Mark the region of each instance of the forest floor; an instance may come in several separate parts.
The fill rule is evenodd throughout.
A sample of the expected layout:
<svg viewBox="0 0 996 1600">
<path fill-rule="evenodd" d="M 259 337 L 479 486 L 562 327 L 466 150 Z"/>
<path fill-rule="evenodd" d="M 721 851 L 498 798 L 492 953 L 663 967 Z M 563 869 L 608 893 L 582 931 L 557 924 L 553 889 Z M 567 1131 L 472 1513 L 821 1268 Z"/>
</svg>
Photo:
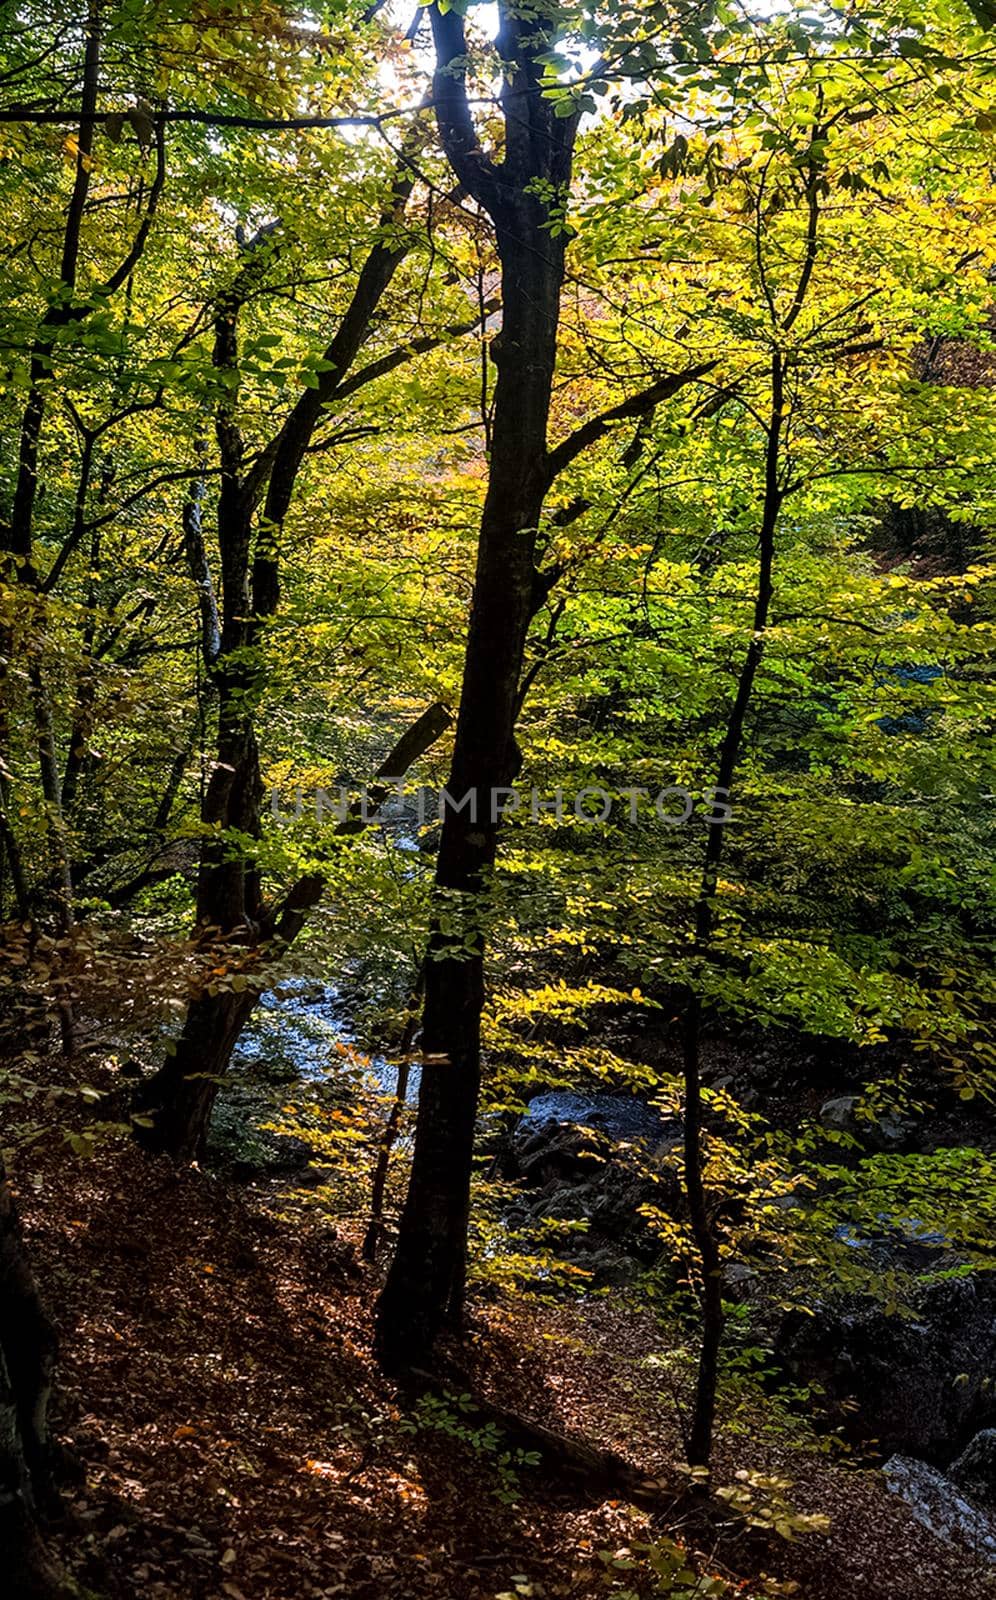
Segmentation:
<svg viewBox="0 0 996 1600">
<path fill-rule="evenodd" d="M 717 1463 L 719 1484 L 744 1468 L 791 1477 L 796 1510 L 828 1514 L 831 1531 L 792 1540 L 726 1535 L 672 1509 L 649 1515 L 620 1498 L 594 1499 L 528 1465 L 503 1482 L 492 1450 L 453 1437 L 457 1409 L 419 1422 L 371 1361 L 370 1340 L 379 1271 L 358 1263 L 353 1239 L 286 1211 L 280 1188 L 235 1184 L 194 1168 L 179 1172 L 126 1146 L 105 1147 L 86 1160 L 40 1142 L 18 1196 L 39 1278 L 60 1317 L 62 1344 L 54 1427 L 86 1471 L 70 1489 L 58 1543 L 81 1584 L 108 1600 L 299 1600 L 342 1595 L 351 1600 L 495 1600 L 496 1596 L 597 1597 L 617 1592 L 664 1593 L 603 1559 L 665 1535 L 689 1542 L 701 1572 L 719 1572 L 739 1585 L 727 1593 L 758 1596 L 760 1573 L 796 1583 L 806 1600 L 960 1600 L 990 1592 L 969 1558 L 928 1535 L 873 1471 L 831 1458 L 792 1436 L 768 1439 L 747 1413 L 724 1418 Z M 555 1302 L 500 1297 L 475 1309 L 466 1361 L 473 1388 L 560 1431 L 621 1452 L 645 1473 L 675 1485 L 681 1452 L 673 1399 L 645 1355 L 661 1347 L 661 1328 L 611 1297 Z"/>
</svg>

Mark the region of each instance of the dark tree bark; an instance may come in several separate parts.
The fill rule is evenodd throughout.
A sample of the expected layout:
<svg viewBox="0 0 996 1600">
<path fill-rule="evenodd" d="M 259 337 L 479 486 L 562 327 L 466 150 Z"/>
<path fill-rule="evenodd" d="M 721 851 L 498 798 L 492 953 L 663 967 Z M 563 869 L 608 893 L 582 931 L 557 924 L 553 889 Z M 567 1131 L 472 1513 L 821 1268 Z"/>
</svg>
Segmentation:
<svg viewBox="0 0 996 1600">
<path fill-rule="evenodd" d="M 492 796 L 512 783 L 520 762 L 514 735 L 518 690 L 529 625 L 541 597 L 535 558 L 538 525 L 550 480 L 547 435 L 564 267 L 565 236 L 550 231 L 548 203 L 535 191 L 541 179 L 563 200 L 570 186 L 576 117 L 556 117 L 541 93 L 539 56 L 549 49 L 554 25 L 503 12 L 498 47 L 507 71 L 502 95 L 506 153 L 499 167 L 480 151 L 462 76 L 466 47 L 461 16 L 431 9 L 437 59 L 434 95 L 442 140 L 457 177 L 494 219 L 502 279 L 502 330 L 492 349 L 497 361 L 489 482 L 483 513 L 449 793 L 472 798 L 466 807 L 446 811 L 436 872 L 439 899 L 459 917 L 459 933 L 444 933 L 438 920 L 431 935 L 425 974 L 424 1060 L 412 1172 L 398 1243 L 378 1309 L 377 1340 L 381 1363 L 395 1371 L 425 1363 L 447 1313 L 458 1315 L 462 1299 L 472 1157 L 480 1075 L 480 1021 L 483 1002 L 484 914 L 487 880 L 497 852 L 498 814 Z"/>
<path fill-rule="evenodd" d="M 726 837 L 722 821 L 732 791 L 744 734 L 745 719 L 764 652 L 771 600 L 775 534 L 784 493 L 779 474 L 780 444 L 784 421 L 784 373 L 782 352 L 776 347 L 771 359 L 771 383 L 765 459 L 765 473 L 752 634 L 740 672 L 720 752 L 715 785 L 717 803 L 710 821 L 694 920 L 693 961 L 701 964 L 707 957 L 714 934 L 716 893 Z M 700 996 L 694 990 L 686 1001 L 683 1022 L 684 1128 L 683 1134 L 685 1186 L 691 1230 L 698 1254 L 702 1288 L 702 1335 L 696 1389 L 686 1454 L 691 1465 L 708 1467 L 711 1460 L 720 1350 L 724 1326 L 720 1243 L 703 1177 L 703 1138 L 700 1051 L 702 1008 Z"/>
<path fill-rule="evenodd" d="M 283 899 L 264 908 L 249 950 L 240 951 L 229 943 L 220 946 L 220 959 L 247 979 L 247 986 L 236 992 L 222 983 L 212 995 L 205 987 L 190 1003 L 177 1046 L 154 1075 L 139 1090 L 134 1105 L 142 1118 L 135 1129 L 143 1145 L 170 1153 L 177 1160 L 192 1160 L 202 1155 L 212 1108 L 235 1046 L 266 985 L 265 968 L 276 951 L 285 951 L 293 942 L 325 889 L 324 879 L 316 873 L 298 881 Z M 407 729 L 378 770 L 367 804 L 335 829 L 343 844 L 374 820 L 376 808 L 389 796 L 391 781 L 402 779 L 412 764 L 438 739 L 451 720 L 448 708 L 437 702 Z"/>
<path fill-rule="evenodd" d="M 304 921 L 303 912 L 292 936 L 284 907 L 265 905 L 252 851 L 232 845 L 232 832 L 251 842 L 262 835 L 262 788 L 255 720 L 263 685 L 262 632 L 279 605 L 279 549 L 282 527 L 316 429 L 336 402 L 419 353 L 476 328 L 477 318 L 411 342 L 353 372 L 354 364 L 374 328 L 380 303 L 415 238 L 400 231 L 414 183 L 413 158 L 422 137 L 416 128 L 400 158 L 375 241 L 360 270 L 352 297 L 325 351 L 316 389 L 306 390 L 253 464 L 247 468 L 237 418 L 237 384 L 229 388 L 215 418 L 221 469 L 217 534 L 221 560 L 221 633 L 210 676 L 219 713 L 215 759 L 202 810 L 202 820 L 216 836 L 203 847 L 198 880 L 197 921 L 200 932 L 262 951 L 277 936 L 285 948 Z M 140 1092 L 138 1108 L 151 1113 L 154 1127 L 137 1126 L 139 1139 L 184 1160 L 202 1151 L 213 1099 L 259 991 L 252 997 L 224 992 L 198 995 L 191 1004 L 176 1051 Z M 246 248 L 249 259 L 216 310 L 214 362 L 217 369 L 238 373 L 238 314 L 264 258 L 258 251 L 277 226 L 269 223 Z M 384 768 L 392 777 L 403 775 L 414 756 L 401 768 Z M 291 892 L 307 898 L 312 879 Z"/>
<path fill-rule="evenodd" d="M 481 150 L 465 87 L 466 38 L 460 14 L 431 8 L 437 66 L 432 93 L 444 149 L 459 182 L 493 218 L 501 267 L 503 329 L 491 347 L 498 371 L 493 404 L 489 480 L 482 520 L 449 793 L 458 805 L 445 814 L 436 873 L 437 902 L 447 915 L 432 927 L 426 961 L 422 1075 L 412 1171 L 397 1246 L 378 1307 L 376 1345 L 384 1370 L 400 1372 L 425 1365 L 445 1320 L 458 1325 L 462 1312 L 471 1171 L 480 1076 L 480 1042 L 488 881 L 496 860 L 501 797 L 520 769 L 515 727 L 523 696 L 523 666 L 529 626 L 560 574 L 537 565 L 537 533 L 546 495 L 558 473 L 624 418 L 643 416 L 712 367 L 712 361 L 663 375 L 643 391 L 585 423 L 551 450 L 547 442 L 567 235 L 551 227 L 550 205 L 565 206 L 571 184 L 577 116 L 558 117 L 542 91 L 542 58 L 559 31 L 556 12 L 525 16 L 504 7 L 497 44 L 503 67 L 504 158 L 498 163 Z"/>
<path fill-rule="evenodd" d="M 407 1100 L 410 1077 L 411 1055 L 419 1024 L 419 1004 L 424 978 L 424 967 L 419 973 L 416 986 L 409 1003 L 409 1010 L 399 1043 L 399 1061 L 394 1096 L 381 1141 L 371 1187 L 370 1219 L 362 1247 L 363 1259 L 373 1262 L 385 1235 L 384 1205 L 393 1149 L 396 1143 Z"/>
<path fill-rule="evenodd" d="M 3 1553 L 5 1592 L 15 1600 L 61 1600 L 75 1592 L 44 1545 L 43 1520 L 54 1499 L 47 1411 L 57 1347 L 55 1330 L 43 1306 L 27 1260 L 14 1203 L 5 1171 L 0 1161 L 0 1549 Z"/>
<path fill-rule="evenodd" d="M 76 284 L 83 218 L 90 185 L 94 124 L 87 120 L 96 108 L 101 47 L 97 8 L 91 4 L 87 24 L 80 107 L 81 116 L 74 182 L 66 213 L 60 264 L 60 294 L 54 297 L 39 323 L 31 353 L 29 388 L 18 436 L 18 462 L 9 521 L 3 529 L 3 575 L 21 584 L 27 596 L 35 597 L 38 581 L 34 563 L 34 518 L 38 484 L 38 463 L 55 340 L 60 330 L 81 313 L 72 300 Z M 68 932 L 72 921 L 72 881 L 61 799 L 61 788 L 48 699 L 38 645 L 29 641 L 27 656 L 27 680 L 36 729 L 38 756 L 52 857 L 54 897 L 61 931 Z M 14 631 L 5 627 L 0 642 L 0 655 L 9 662 L 14 654 Z M 8 729 L 1 730 L 6 744 Z"/>
<path fill-rule="evenodd" d="M 135 1099 L 135 1109 L 142 1119 L 135 1126 L 140 1141 L 148 1148 L 165 1151 L 180 1161 L 197 1159 L 202 1155 L 211 1112 L 235 1046 L 260 996 L 246 989 L 239 993 L 224 989 L 212 994 L 205 989 L 190 1001 L 176 1047 L 149 1081 L 142 1085 Z"/>
<path fill-rule="evenodd" d="M 754 202 L 754 222 L 760 283 L 771 326 L 770 382 L 765 430 L 764 470 L 758 534 L 758 562 L 751 637 L 744 657 L 719 754 L 715 786 L 716 803 L 711 818 L 695 910 L 692 947 L 693 972 L 707 961 L 715 932 L 715 903 L 725 843 L 723 822 L 734 787 L 747 716 L 765 651 L 772 597 L 776 536 L 782 505 L 792 486 L 785 479 L 783 452 L 789 406 L 786 399 L 787 341 L 805 305 L 818 258 L 822 158 L 812 153 L 826 135 L 818 116 L 811 131 L 810 157 L 806 165 L 806 224 L 800 270 L 785 313 L 780 313 L 765 269 L 763 241 L 763 180 Z M 703 1012 L 702 999 L 693 982 L 686 999 L 683 1020 L 684 1134 L 684 1175 L 690 1222 L 702 1284 L 702 1334 L 695 1396 L 686 1448 L 689 1465 L 707 1468 L 711 1465 L 721 1346 L 724 1328 L 721 1239 L 703 1176 L 704 1162 L 700 1046 Z"/>
</svg>

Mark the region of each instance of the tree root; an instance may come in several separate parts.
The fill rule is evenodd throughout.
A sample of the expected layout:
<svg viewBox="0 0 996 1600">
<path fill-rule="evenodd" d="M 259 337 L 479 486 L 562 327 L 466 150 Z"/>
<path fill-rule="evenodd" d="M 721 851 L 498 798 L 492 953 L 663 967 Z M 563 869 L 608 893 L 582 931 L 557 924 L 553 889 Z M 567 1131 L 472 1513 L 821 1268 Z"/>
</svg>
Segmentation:
<svg viewBox="0 0 996 1600">
<path fill-rule="evenodd" d="M 452 1396 L 454 1386 L 459 1385 L 459 1392 L 471 1394 L 473 1406 L 480 1415 L 500 1428 L 513 1448 L 537 1454 L 547 1472 L 558 1480 L 565 1489 L 572 1489 L 586 1497 L 622 1499 L 647 1510 L 660 1512 L 680 1499 L 684 1489 L 642 1473 L 618 1452 L 595 1447 L 582 1439 L 564 1434 L 502 1406 L 475 1391 L 464 1375 L 450 1373 L 450 1383 L 444 1388 L 441 1379 L 421 1369 L 412 1369 L 410 1375 L 420 1394 L 431 1393 L 444 1399 Z"/>
</svg>

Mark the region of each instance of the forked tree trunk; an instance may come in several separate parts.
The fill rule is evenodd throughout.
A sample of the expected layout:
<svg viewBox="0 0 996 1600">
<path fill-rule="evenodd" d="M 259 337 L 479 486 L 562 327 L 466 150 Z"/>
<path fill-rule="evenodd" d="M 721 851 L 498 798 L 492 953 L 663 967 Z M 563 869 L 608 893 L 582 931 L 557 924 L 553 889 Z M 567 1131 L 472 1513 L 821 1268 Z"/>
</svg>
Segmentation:
<svg viewBox="0 0 996 1600">
<path fill-rule="evenodd" d="M 235 416 L 237 385 L 218 408 L 215 424 L 222 470 L 217 519 L 221 570 L 221 632 L 210 673 L 218 704 L 218 731 L 215 757 L 202 808 L 202 821 L 210 831 L 202 848 L 198 876 L 196 916 L 199 929 L 243 947 L 258 942 L 261 911 L 258 868 L 243 846 L 233 847 L 227 830 L 235 830 L 243 841 L 261 837 L 262 786 L 254 722 L 261 670 L 257 644 L 258 620 L 253 616 L 249 579 L 253 530 L 253 503 L 243 475 L 244 446 Z M 179 1040 L 158 1071 L 137 1092 L 135 1107 L 144 1117 L 135 1127 L 141 1142 L 181 1160 L 195 1159 L 202 1153 L 211 1109 L 236 1043 L 258 995 L 219 986 L 212 994 L 206 985 L 190 1000 Z M 243 303 L 259 273 L 260 257 L 253 252 L 228 292 L 221 296 L 216 309 L 213 360 L 216 370 L 233 376 L 238 372 L 237 319 Z M 207 630 L 215 624 L 202 608 L 202 624 Z"/>
<path fill-rule="evenodd" d="M 215 758 L 202 809 L 202 820 L 212 832 L 202 849 L 197 892 L 197 926 L 233 944 L 260 948 L 276 936 L 285 947 L 303 924 L 305 910 L 318 899 L 319 879 L 304 879 L 281 905 L 264 905 L 253 844 L 262 834 L 262 783 L 255 722 L 263 686 L 262 629 L 279 604 L 279 538 L 313 434 L 336 400 L 444 340 L 436 335 L 412 341 L 347 377 L 372 330 L 380 303 L 412 241 L 398 232 L 414 182 L 409 153 L 400 160 L 378 236 L 360 270 L 352 298 L 325 353 L 317 389 L 305 391 L 254 465 L 247 468 L 237 412 L 238 317 L 265 257 L 258 251 L 278 224 L 265 224 L 246 248 L 247 261 L 216 307 L 213 364 L 229 377 L 230 387 L 215 419 L 221 467 L 218 519 L 221 583 L 220 639 L 215 639 L 218 618 L 203 603 L 207 565 L 200 578 L 202 629 L 219 710 Z M 140 1090 L 135 1108 L 149 1114 L 152 1125 L 136 1124 L 140 1141 L 185 1160 L 202 1152 L 212 1105 L 235 1045 L 261 990 L 257 982 L 251 992 L 201 992 L 191 1001 L 176 1051 Z M 450 720 L 443 707 L 435 707 L 415 724 L 387 760 L 404 755 L 405 765 L 381 767 L 381 775 L 400 777 Z M 468 333 L 477 321 L 444 329 L 444 337 Z"/>
<path fill-rule="evenodd" d="M 494 219 L 502 274 L 502 330 L 494 348 L 497 365 L 489 480 L 482 520 L 449 793 L 461 808 L 446 811 L 436 872 L 437 914 L 426 959 L 422 1073 L 412 1170 L 395 1254 L 378 1307 L 377 1348 L 384 1369 L 398 1372 L 424 1363 L 447 1316 L 458 1320 L 462 1306 L 471 1173 L 480 1076 L 480 1044 L 487 888 L 496 853 L 501 790 L 511 785 L 521 764 L 514 733 L 528 627 L 537 607 L 536 534 L 550 477 L 547 436 L 564 266 L 564 235 L 551 230 L 548 207 L 536 191 L 539 179 L 563 196 L 570 180 L 575 118 L 557 118 L 540 92 L 538 56 L 549 44 L 541 28 L 505 13 L 498 47 L 508 67 L 505 159 L 498 169 L 478 149 L 460 72 L 466 49 L 458 14 L 432 10 L 438 65 L 435 93 L 442 137 L 456 174 Z"/>
<path fill-rule="evenodd" d="M 203 1154 L 211 1111 L 240 1036 L 266 986 L 266 968 L 274 953 L 292 944 L 324 890 L 324 879 L 315 873 L 300 879 L 283 899 L 262 909 L 243 961 L 236 946 L 219 946 L 220 965 L 241 966 L 248 986 L 235 992 L 222 981 L 213 995 L 205 988 L 190 1001 L 178 1044 L 156 1073 L 139 1087 L 134 1106 L 140 1117 L 135 1133 L 146 1147 L 164 1151 L 179 1160 L 193 1160 Z M 361 832 L 390 793 L 389 782 L 403 778 L 413 763 L 432 746 L 452 720 L 444 704 L 434 703 L 405 731 L 380 767 L 367 797 L 375 811 L 357 805 L 356 813 L 335 829 L 343 843 Z M 222 876 L 207 879 L 225 888 L 227 880 Z"/>
</svg>

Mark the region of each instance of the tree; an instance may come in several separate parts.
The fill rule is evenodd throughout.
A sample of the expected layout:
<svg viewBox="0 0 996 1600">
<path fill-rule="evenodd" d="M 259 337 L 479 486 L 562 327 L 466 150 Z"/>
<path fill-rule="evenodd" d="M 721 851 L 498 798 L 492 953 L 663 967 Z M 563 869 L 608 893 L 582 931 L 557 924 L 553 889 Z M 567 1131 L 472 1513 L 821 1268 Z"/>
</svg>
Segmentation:
<svg viewBox="0 0 996 1600">
<path fill-rule="evenodd" d="M 97 4 L 91 4 L 87 12 L 80 98 L 80 123 L 74 142 L 74 181 L 65 211 L 57 281 L 37 325 L 30 351 L 27 391 L 18 434 L 17 461 L 9 517 L 0 524 L 0 573 L 8 583 L 12 578 L 34 597 L 41 587 L 34 554 L 34 521 L 38 490 L 39 448 L 50 394 L 55 350 L 61 338 L 85 322 L 126 285 L 141 257 L 150 232 L 165 179 L 165 149 L 162 125 L 155 128 L 155 172 L 128 250 L 104 279 L 78 292 L 84 217 L 94 165 L 94 122 L 102 60 L 102 18 Z M 62 932 L 69 933 L 73 920 L 71 863 L 62 802 L 62 788 L 49 694 L 44 678 L 39 642 L 29 631 L 26 653 L 30 697 L 36 728 L 38 760 L 50 836 L 56 908 Z M 26 893 L 14 834 L 9 822 L 9 789 L 6 776 L 0 802 L 8 819 L 3 835 L 19 897 L 24 901 Z M 7 671 L 16 641 L 15 629 L 6 624 L 0 637 L 0 653 Z M 72 1006 L 66 995 L 60 1006 L 65 1049 L 72 1050 Z M 85 501 L 92 455 L 84 453 L 77 502 Z"/>
<path fill-rule="evenodd" d="M 878 181 L 919 191 L 931 178 L 908 169 L 881 121 L 859 136 L 852 131 L 877 115 L 861 103 L 864 87 L 848 81 L 827 94 L 818 59 L 811 89 L 803 66 L 791 68 L 789 102 L 806 108 L 790 133 L 766 121 L 768 84 L 754 109 L 721 140 L 686 139 L 664 167 L 665 180 L 678 179 L 667 206 L 670 258 L 689 263 L 676 288 L 684 310 L 704 291 L 697 322 L 719 354 L 716 392 L 694 416 L 695 427 L 660 438 L 649 427 L 637 442 L 656 467 L 657 517 L 669 531 L 635 547 L 647 556 L 642 585 L 607 561 L 603 583 L 589 578 L 588 607 L 628 624 L 638 642 L 631 683 L 643 686 L 655 639 L 664 670 L 674 671 L 678 630 L 668 621 L 667 583 L 702 585 L 708 681 L 731 681 L 726 703 L 710 702 L 704 725 L 686 712 L 685 740 L 707 736 L 713 778 L 706 788 L 706 845 L 679 845 L 660 863 L 658 900 L 683 931 L 668 938 L 655 922 L 659 951 L 637 919 L 651 898 L 639 896 L 625 938 L 628 965 L 641 969 L 631 944 L 645 944 L 644 982 L 656 983 L 656 1001 L 681 1015 L 684 1176 L 688 1215 L 683 1258 L 701 1300 L 702 1330 L 698 1380 L 686 1444 L 691 1464 L 709 1466 L 724 1312 L 722 1279 L 731 1195 L 744 1199 L 726 1179 L 730 1148 L 715 1124 L 733 1111 L 703 1087 L 702 1034 L 709 1017 L 753 1015 L 768 957 L 795 947 L 786 965 L 784 1004 L 813 1019 L 828 997 L 828 963 L 812 948 L 809 968 L 799 921 L 785 900 L 770 922 L 761 903 L 773 891 L 762 843 L 774 831 L 773 808 L 789 811 L 793 780 L 779 773 L 779 732 L 787 771 L 809 758 L 798 699 L 801 661 L 829 687 L 839 680 L 848 645 L 831 641 L 837 628 L 871 635 L 857 656 L 914 650 L 924 595 L 900 616 L 913 635 L 906 646 L 886 587 L 853 622 L 800 577 L 801 551 L 816 559 L 837 518 L 858 517 L 879 482 L 899 485 L 911 503 L 944 504 L 960 500 L 965 460 L 985 457 L 993 410 L 960 397 L 964 415 L 918 386 L 918 328 L 883 259 L 884 244 L 915 266 L 934 329 L 961 322 L 958 303 L 984 291 L 976 273 L 975 217 L 965 217 L 968 238 L 959 238 L 960 219 L 937 199 L 930 211 L 941 249 L 931 260 L 914 223 L 917 201 L 865 234 L 863 139 L 875 139 Z M 840 920 L 822 937 L 854 966 L 852 1025 L 898 1016 L 899 987 L 861 993 L 868 947 L 857 934 L 849 953 Z M 985 625 L 969 626 L 957 644 L 950 624 L 938 623 L 948 639 L 947 670 L 989 648 Z M 957 1026 L 973 1039 L 981 1069 L 992 1050 L 971 1012 L 985 1001 L 979 989 Z M 555 664 L 557 631 L 569 634 L 561 648 L 586 644 L 568 632 L 585 616 L 580 602 L 548 639 L 541 671 Z M 680 685 L 659 685 L 662 707 L 702 693 L 701 668 Z M 633 758 L 646 754 L 649 709 L 635 686 Z M 610 751 L 625 725 L 627 677 L 620 673 L 618 701 L 607 742 Z M 793 646 L 793 627 L 820 618 L 829 627 L 822 640 Z M 612 890 L 620 869 L 615 860 L 587 889 L 594 902 Z M 664 747 L 687 769 L 691 752 L 663 720 Z M 737 836 L 760 826 L 748 813 L 765 805 L 754 857 Z M 871 716 L 881 742 L 902 731 L 895 718 Z M 669 538 L 676 548 L 669 571 L 651 578 Z M 737 594 L 738 619 L 731 628 L 722 609 L 723 594 Z M 801 728 L 794 738 L 779 723 L 793 705 Z M 830 794 L 819 819 L 828 837 L 835 828 Z M 905 965 L 894 946 L 881 958 L 886 971 Z M 740 660 L 730 657 L 730 635 L 746 639 Z M 790 567 L 775 590 L 775 553 Z M 976 770 L 965 774 L 966 800 L 980 781 Z M 682 559 L 685 520 L 695 556 Z M 846 754 L 861 769 L 854 730 Z M 918 650 L 932 655 L 929 623 Z M 814 737 L 814 770 L 826 759 Z M 923 665 L 924 683 L 944 669 Z M 728 828 L 730 795 L 739 827 Z M 694 651 L 685 622 L 681 648 Z M 976 468 L 975 492 L 989 493 Z M 640 876 L 619 844 L 634 882 Z M 611 238 L 624 260 L 626 240 Z"/>
<path fill-rule="evenodd" d="M 488 489 L 482 515 L 455 744 L 435 879 L 439 905 L 426 956 L 423 1025 L 424 1066 L 411 1178 L 396 1249 L 378 1309 L 378 1349 L 384 1366 L 396 1371 L 425 1360 L 446 1317 L 458 1322 L 462 1311 L 470 1181 L 480 1077 L 480 1042 L 488 881 L 496 858 L 501 798 L 521 767 L 515 732 L 528 627 L 557 579 L 556 569 L 543 566 L 539 528 L 545 500 L 555 477 L 617 420 L 649 412 L 709 367 L 704 362 L 678 375 L 668 372 L 641 394 L 588 421 L 551 450 L 548 433 L 568 230 L 564 217 L 570 195 L 579 109 L 547 94 L 546 63 L 569 18 L 560 5 L 533 7 L 503 6 L 496 44 L 502 75 L 503 154 L 500 161 L 482 151 L 467 92 L 467 39 L 459 11 L 430 11 L 436 54 L 433 93 L 440 135 L 454 174 L 494 221 L 502 284 L 502 328 L 491 352 L 497 368 L 490 433 Z"/>
<path fill-rule="evenodd" d="M 373 331 L 383 297 L 418 236 L 404 212 L 415 184 L 411 154 L 405 151 L 394 174 L 389 198 L 339 324 L 316 366 L 316 378 L 249 463 L 238 417 L 238 315 L 264 270 L 279 224 L 267 224 L 243 248 L 245 263 L 215 304 L 213 366 L 222 384 L 215 422 L 221 469 L 218 502 L 218 543 L 221 565 L 220 634 L 210 667 L 218 718 L 217 748 L 200 815 L 205 836 L 198 877 L 196 918 L 200 937 L 248 948 L 250 964 L 270 946 L 286 950 L 323 891 L 324 877 L 311 872 L 269 903 L 264 900 L 253 843 L 261 837 L 263 791 L 255 723 L 265 677 L 263 630 L 279 604 L 279 545 L 298 477 L 319 424 L 328 424 L 340 402 L 414 358 L 477 327 L 478 317 L 408 340 L 354 371 L 357 357 Z M 214 981 L 224 973 L 225 949 L 216 947 L 204 989 L 192 1001 L 179 1038 L 159 1073 L 142 1087 L 138 1097 L 142 1140 L 186 1159 L 201 1153 L 214 1098 L 239 1036 L 265 984 L 265 973 L 246 971 L 246 958 L 240 959 L 238 987 Z M 420 720 L 390 759 L 405 762 L 389 774 L 399 778 L 440 730 L 436 719 Z"/>
</svg>

